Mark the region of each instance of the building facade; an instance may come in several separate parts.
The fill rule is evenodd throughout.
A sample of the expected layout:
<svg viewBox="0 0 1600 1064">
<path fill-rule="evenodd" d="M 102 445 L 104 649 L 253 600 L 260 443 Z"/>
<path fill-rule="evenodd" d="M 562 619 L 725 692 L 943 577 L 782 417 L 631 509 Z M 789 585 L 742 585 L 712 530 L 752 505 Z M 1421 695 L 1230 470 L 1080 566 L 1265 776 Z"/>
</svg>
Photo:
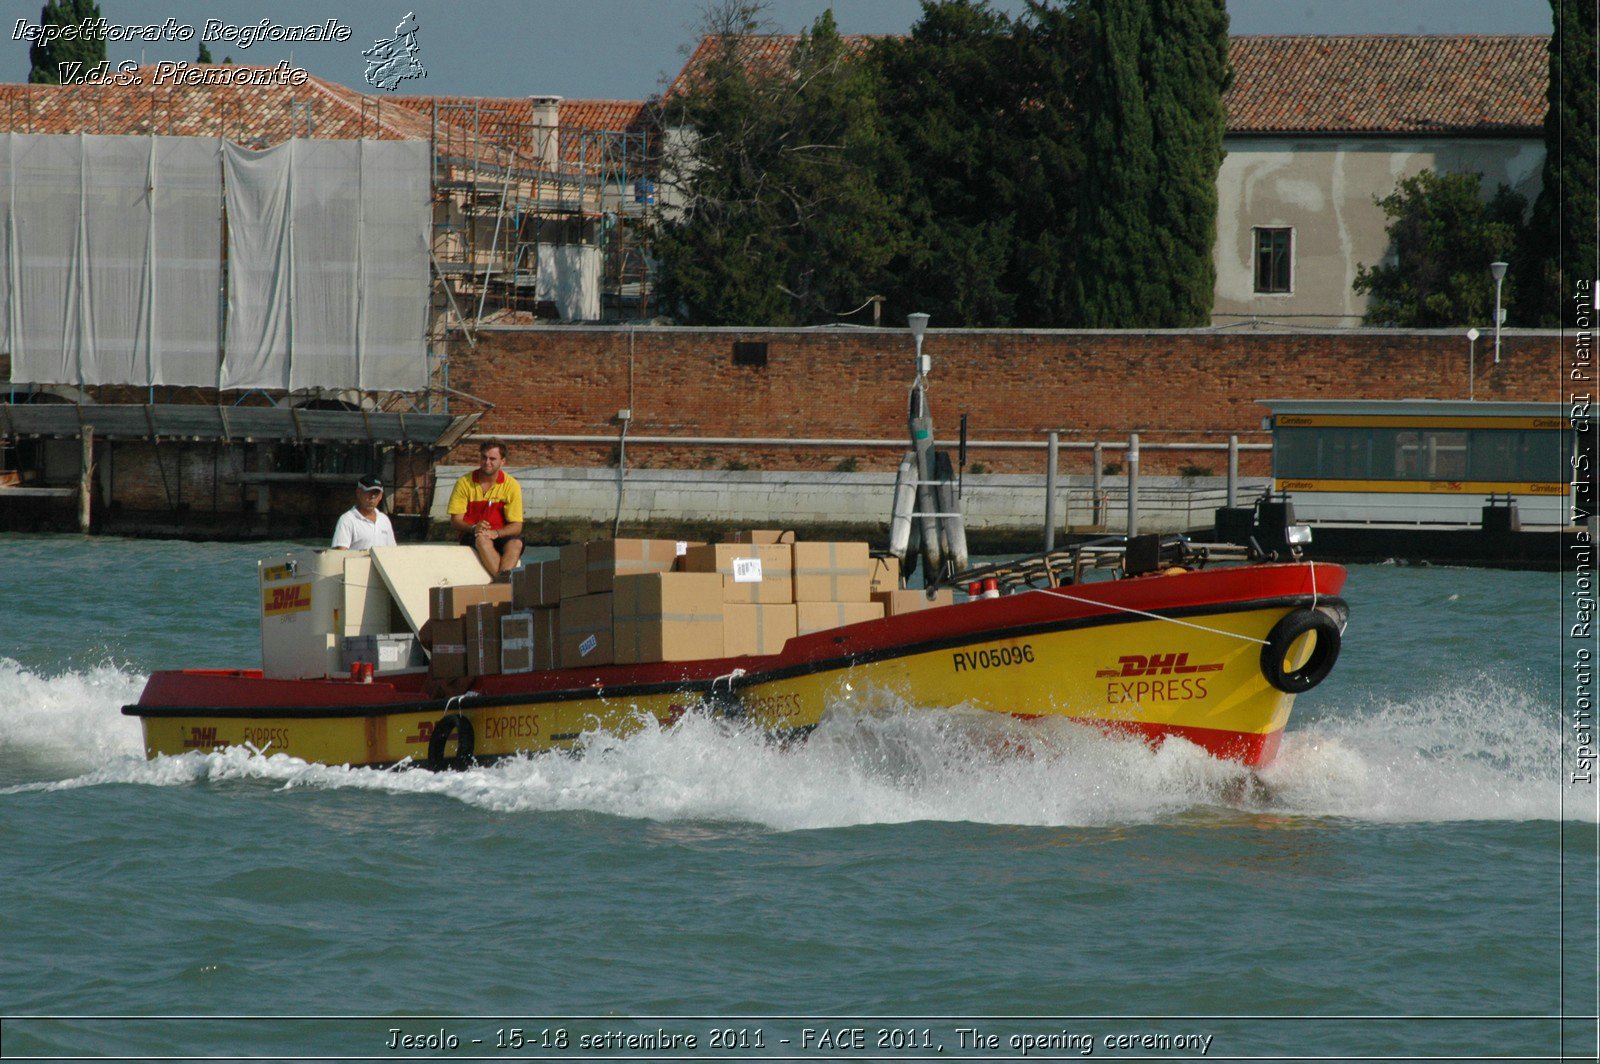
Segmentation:
<svg viewBox="0 0 1600 1064">
<path fill-rule="evenodd" d="M 1387 220 L 1376 201 L 1422 170 L 1481 173 L 1485 199 L 1505 184 L 1532 204 L 1540 189 L 1549 38 L 1536 36 L 1350 37 L 1240 37 L 1233 40 L 1234 82 L 1226 97 L 1229 120 L 1219 184 L 1213 323 L 1350 327 L 1360 325 L 1369 300 L 1353 290 L 1358 269 L 1390 260 Z"/>
</svg>

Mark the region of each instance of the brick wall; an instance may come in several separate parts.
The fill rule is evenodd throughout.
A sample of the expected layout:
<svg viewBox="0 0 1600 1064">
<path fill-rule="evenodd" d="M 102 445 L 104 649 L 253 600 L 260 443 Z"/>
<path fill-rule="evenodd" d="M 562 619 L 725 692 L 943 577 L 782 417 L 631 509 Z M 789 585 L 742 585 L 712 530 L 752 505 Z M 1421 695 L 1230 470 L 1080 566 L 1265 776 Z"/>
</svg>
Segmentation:
<svg viewBox="0 0 1600 1064">
<path fill-rule="evenodd" d="M 1268 441 L 1260 426 L 1266 398 L 1467 398 L 1467 341 L 1458 332 L 1362 330 L 1312 334 L 1208 332 L 1018 332 L 937 329 L 927 335 L 923 351 L 934 359 L 929 400 L 941 438 L 954 439 L 962 411 L 968 413 L 973 440 L 1038 442 L 1052 429 L 1065 441 L 1117 441 L 1139 431 L 1142 442 Z M 482 329 L 475 349 L 456 337 L 449 346 L 451 387 L 496 403 L 476 431 L 488 434 L 618 435 L 617 410 L 632 408 L 631 436 L 903 439 L 913 345 L 905 330 L 782 330 L 559 328 Z M 853 457 L 861 470 L 890 470 L 899 462 L 900 449 L 661 446 L 634 443 L 628 447 L 629 465 L 656 468 L 726 468 L 735 461 L 756 469 L 829 469 Z M 1555 331 L 1504 334 L 1501 364 L 1494 365 L 1492 338 L 1479 339 L 1476 396 L 1482 400 L 1559 400 L 1562 338 Z M 513 465 L 603 465 L 613 460 L 614 442 L 586 445 L 513 442 Z M 1149 474 L 1179 473 L 1186 464 L 1224 470 L 1226 457 L 1216 452 L 1144 451 L 1142 469 Z M 1041 452 L 976 450 L 970 457 L 995 472 L 1038 472 Z M 735 366 L 731 350 L 735 341 L 766 341 L 769 359 L 765 367 Z M 1266 454 L 1245 454 L 1240 467 L 1247 475 L 1268 473 Z M 1062 467 L 1086 472 L 1088 456 L 1068 451 Z M 472 462 L 475 446 L 466 443 L 449 457 L 459 463 Z"/>
</svg>

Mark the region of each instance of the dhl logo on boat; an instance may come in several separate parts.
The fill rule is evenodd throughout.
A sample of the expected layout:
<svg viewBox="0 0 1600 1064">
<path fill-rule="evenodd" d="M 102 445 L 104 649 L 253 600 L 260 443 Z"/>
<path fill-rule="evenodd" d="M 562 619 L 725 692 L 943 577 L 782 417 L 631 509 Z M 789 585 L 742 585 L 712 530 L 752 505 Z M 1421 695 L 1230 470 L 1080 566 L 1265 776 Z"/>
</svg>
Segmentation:
<svg viewBox="0 0 1600 1064">
<path fill-rule="evenodd" d="M 274 587 L 263 589 L 263 615 L 269 617 L 307 611 L 311 609 L 312 602 L 311 583 L 300 583 L 291 585 Z"/>
<path fill-rule="evenodd" d="M 1189 664 L 1187 651 L 1175 653 L 1143 655 L 1125 655 L 1117 657 L 1118 667 L 1101 669 L 1096 672 L 1097 678 L 1122 678 L 1161 675 L 1177 675 L 1221 671 L 1224 667 L 1223 663 Z"/>
<path fill-rule="evenodd" d="M 1095 676 L 1108 679 L 1106 697 L 1107 703 L 1179 702 L 1206 699 L 1210 694 L 1205 677 L 1196 674 L 1220 672 L 1225 668 L 1221 662 L 1190 664 L 1188 652 L 1119 655 L 1116 667 L 1098 669 Z M 1169 679 L 1146 679 L 1151 677 L 1177 677 Z"/>
</svg>

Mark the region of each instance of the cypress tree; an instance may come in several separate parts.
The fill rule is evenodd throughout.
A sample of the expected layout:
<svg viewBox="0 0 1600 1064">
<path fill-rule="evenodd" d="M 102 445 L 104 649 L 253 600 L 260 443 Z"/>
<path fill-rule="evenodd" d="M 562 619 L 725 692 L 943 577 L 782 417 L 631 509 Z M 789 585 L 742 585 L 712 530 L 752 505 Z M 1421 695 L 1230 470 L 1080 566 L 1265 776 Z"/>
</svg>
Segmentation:
<svg viewBox="0 0 1600 1064">
<path fill-rule="evenodd" d="M 213 59 L 208 46 L 206 42 L 203 41 L 199 44 L 196 62 L 199 64 L 213 64 Z"/>
<path fill-rule="evenodd" d="M 1152 5 L 1152 26 L 1155 37 L 1147 85 L 1157 168 L 1151 224 L 1167 267 L 1158 289 L 1145 295 L 1157 311 L 1144 313 L 1145 322 L 1163 326 L 1208 325 L 1215 298 L 1215 251 L 1219 175 L 1227 117 L 1221 96 L 1231 82 L 1227 12 L 1223 0 L 1160 0 Z"/>
<path fill-rule="evenodd" d="M 1229 81 L 1227 17 L 1223 0 L 1084 0 L 1082 16 L 1087 51 L 1085 81 L 1080 100 L 1085 158 L 1074 291 L 1082 325 L 1093 327 L 1176 327 L 1207 323 L 1213 301 L 1216 188 L 1225 122 L 1221 96 Z"/>
<path fill-rule="evenodd" d="M 1084 65 L 1078 13 L 1074 6 L 1052 7 L 1037 2 L 1031 6 L 1031 17 L 1016 26 L 1015 93 L 1010 112 L 1015 116 L 1004 184 L 1010 192 L 1012 213 L 1020 220 L 1006 274 L 1007 286 L 1018 296 L 1014 324 L 1025 327 L 1062 327 L 1077 319 L 1072 283 L 1084 158 L 1079 136 L 1077 101 Z"/>
<path fill-rule="evenodd" d="M 1150 42 L 1152 27 L 1147 0 L 1086 0 L 1083 13 L 1086 42 L 1086 73 L 1080 97 L 1085 164 L 1080 211 L 1081 230 L 1073 285 L 1080 325 L 1091 327 L 1123 327 L 1139 321 L 1144 293 L 1164 273 L 1148 210 L 1155 197 L 1156 158 L 1141 51 Z"/>
<path fill-rule="evenodd" d="M 30 46 L 29 54 L 31 65 L 28 81 L 34 84 L 60 84 L 61 65 L 81 62 L 83 71 L 107 59 L 105 41 L 100 37 L 87 38 L 79 36 L 74 39 L 55 39 L 46 44 L 36 42 Z M 40 27 L 81 25 L 84 21 L 101 18 L 96 0 L 47 0 L 40 13 Z"/>
<path fill-rule="evenodd" d="M 1547 92 L 1548 108 L 1544 124 L 1545 156 L 1542 173 L 1542 187 L 1513 265 L 1522 281 L 1516 311 L 1521 324 L 1559 326 L 1575 280 L 1598 276 L 1596 221 L 1597 216 L 1596 47 L 1597 12 L 1592 0 L 1552 0 L 1554 32 L 1550 45 L 1550 80 Z"/>
</svg>

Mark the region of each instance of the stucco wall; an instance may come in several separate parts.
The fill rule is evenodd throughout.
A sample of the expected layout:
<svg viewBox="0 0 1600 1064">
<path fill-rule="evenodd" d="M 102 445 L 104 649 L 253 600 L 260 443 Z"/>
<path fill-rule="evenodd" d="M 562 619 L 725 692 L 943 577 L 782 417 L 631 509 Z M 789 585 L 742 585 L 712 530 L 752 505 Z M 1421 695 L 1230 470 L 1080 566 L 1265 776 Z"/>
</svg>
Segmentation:
<svg viewBox="0 0 1600 1064">
<path fill-rule="evenodd" d="M 1544 151 L 1542 142 L 1533 138 L 1431 140 L 1422 138 L 1384 140 L 1274 137 L 1229 137 L 1225 142 L 1227 154 L 1219 175 L 1218 237 L 1215 254 L 1217 281 L 1213 320 L 1221 325 L 1252 318 L 1324 326 L 1358 326 L 1368 300 L 1352 291 L 1358 265 L 1374 265 L 1388 257 L 1387 220 L 1374 200 L 1393 193 L 1399 181 L 1427 169 L 1482 172 L 1486 199 L 1503 183 L 1533 202 L 1539 190 Z M 1292 293 L 1260 295 L 1254 291 L 1254 227 L 1290 227 L 1294 233 Z"/>
</svg>

